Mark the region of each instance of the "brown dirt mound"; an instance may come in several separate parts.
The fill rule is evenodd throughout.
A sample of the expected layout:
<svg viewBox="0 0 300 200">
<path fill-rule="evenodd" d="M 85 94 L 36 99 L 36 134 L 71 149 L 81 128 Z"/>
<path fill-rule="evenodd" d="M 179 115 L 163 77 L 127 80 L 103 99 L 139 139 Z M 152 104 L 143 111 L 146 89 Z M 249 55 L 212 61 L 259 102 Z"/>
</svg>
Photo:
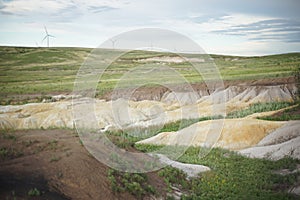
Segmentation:
<svg viewBox="0 0 300 200">
<path fill-rule="evenodd" d="M 29 199 L 33 198 L 27 195 L 30 189 L 37 188 L 41 193 L 41 195 L 32 199 L 129 199 L 137 199 L 129 193 L 113 193 L 111 189 L 107 174 L 108 167 L 93 158 L 80 143 L 75 133 L 70 130 L 29 130 L 25 131 L 19 131 L 12 133 L 3 133 L 0 142 L 1 151 L 0 164 L 0 199 L 13 199 L 14 196 L 18 199 Z M 154 173 L 148 173 L 149 181 L 157 190 L 159 194 L 163 195 L 163 181 Z"/>
</svg>

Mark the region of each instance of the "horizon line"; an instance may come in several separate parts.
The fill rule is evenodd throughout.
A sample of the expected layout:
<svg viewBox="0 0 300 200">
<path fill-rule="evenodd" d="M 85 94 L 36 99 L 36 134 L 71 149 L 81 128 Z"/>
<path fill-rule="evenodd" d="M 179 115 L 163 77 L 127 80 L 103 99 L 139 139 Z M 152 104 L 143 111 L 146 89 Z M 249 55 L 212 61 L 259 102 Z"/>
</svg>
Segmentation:
<svg viewBox="0 0 300 200">
<path fill-rule="evenodd" d="M 49 47 L 45 46 L 23 45 L 14 45 L 4 44 L 0 44 L 0 47 L 6 47 L 25 48 L 46 48 L 44 49 L 51 48 L 74 48 L 93 49 L 97 49 L 116 50 L 123 51 L 121 50 L 138 51 L 146 51 L 159 52 L 172 53 L 177 54 L 175 53 L 186 54 L 198 54 L 200 53 L 189 51 L 191 52 L 183 52 L 165 51 L 158 51 L 158 49 L 153 50 L 143 49 L 126 49 L 108 48 L 104 48 L 81 46 L 53 46 Z M 240 55 L 234 54 L 210 53 L 205 53 L 208 55 L 228 56 L 235 57 L 261 57 L 270 56 L 283 55 L 287 54 L 300 53 L 300 51 L 292 51 L 288 52 L 280 53 L 269 54 L 265 54 L 247 55 Z"/>
</svg>

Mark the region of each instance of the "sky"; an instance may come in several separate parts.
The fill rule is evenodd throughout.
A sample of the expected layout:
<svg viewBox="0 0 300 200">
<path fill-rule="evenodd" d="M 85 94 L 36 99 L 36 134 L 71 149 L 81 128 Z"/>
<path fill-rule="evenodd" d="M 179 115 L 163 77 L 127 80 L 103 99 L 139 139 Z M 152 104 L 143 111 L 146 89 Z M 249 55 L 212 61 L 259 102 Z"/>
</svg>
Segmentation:
<svg viewBox="0 0 300 200">
<path fill-rule="evenodd" d="M 46 40 L 42 41 L 45 36 L 44 26 L 46 26 L 49 33 L 56 38 L 50 38 L 50 46 L 90 47 L 95 48 L 112 37 L 125 32 L 143 28 L 157 28 L 170 30 L 186 36 L 197 43 L 208 53 L 232 55 L 243 55 L 247 56 L 275 54 L 293 52 L 300 52 L 300 0 L 150 0 L 31 0 L 0 0 L 0 45 L 19 46 L 47 46 Z M 155 47 L 155 39 L 150 43 Z M 117 41 L 114 48 L 119 48 Z"/>
</svg>

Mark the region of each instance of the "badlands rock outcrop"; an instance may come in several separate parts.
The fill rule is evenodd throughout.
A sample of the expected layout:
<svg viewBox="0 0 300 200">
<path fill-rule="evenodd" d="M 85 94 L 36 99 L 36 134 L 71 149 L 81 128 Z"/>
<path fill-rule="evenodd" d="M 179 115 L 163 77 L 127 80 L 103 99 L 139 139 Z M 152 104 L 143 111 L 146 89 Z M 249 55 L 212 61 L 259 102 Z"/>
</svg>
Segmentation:
<svg viewBox="0 0 300 200">
<path fill-rule="evenodd" d="M 211 120 L 207 121 L 199 122 L 176 132 L 164 132 L 157 135 L 153 137 L 143 140 L 137 143 L 147 144 L 168 145 L 202 146 L 207 146 L 214 142 L 212 145 L 215 147 L 220 147 L 229 149 L 234 150 L 242 149 L 253 146 L 259 142 L 267 135 L 278 128 L 285 124 L 285 122 L 275 122 L 265 121 L 254 119 L 221 119 L 217 120 Z"/>
<path fill-rule="evenodd" d="M 115 130 L 119 129 L 128 130 L 147 131 L 154 127 L 158 130 L 166 123 L 177 121 L 183 119 L 191 119 L 209 116 L 215 116 L 219 115 L 226 116 L 226 113 L 245 108 L 254 103 L 263 102 L 286 101 L 292 101 L 296 92 L 296 87 L 292 84 L 275 85 L 242 86 L 244 85 L 230 86 L 224 89 L 215 89 L 214 91 L 198 90 L 193 93 L 183 92 L 172 92 L 159 89 L 161 97 L 156 100 L 145 100 L 139 101 L 127 100 L 120 98 L 110 101 L 79 97 L 72 100 L 64 100 L 55 102 L 43 103 L 34 103 L 22 105 L 8 106 L 0 106 L 0 129 L 19 129 L 76 128 L 81 127 L 95 129 L 100 131 L 104 129 Z M 267 157 L 273 159 L 279 159 L 286 155 L 299 158 L 300 153 L 299 146 L 300 142 L 299 131 L 300 129 L 298 121 L 294 122 L 280 122 L 257 120 L 254 115 L 238 119 L 222 119 L 199 122 L 176 132 L 164 132 L 152 137 L 138 143 L 176 145 L 209 146 L 238 150 L 243 154 L 253 157 Z"/>
<path fill-rule="evenodd" d="M 93 109 L 89 112 L 95 113 L 97 128 L 100 129 L 110 125 L 115 129 L 123 129 L 135 127 L 144 127 L 159 126 L 163 124 L 183 119 L 197 118 L 207 116 L 225 115 L 232 111 L 245 108 L 251 104 L 259 102 L 288 101 L 292 101 L 296 90 L 293 85 L 282 85 L 278 86 L 255 86 L 246 88 L 242 86 L 231 86 L 223 90 L 216 89 L 212 94 L 195 92 L 195 94 L 185 93 L 176 93 L 165 92 L 161 101 L 146 100 L 140 101 L 136 101 L 120 99 L 109 101 L 93 99 L 88 100 L 83 98 L 46 103 L 35 103 L 13 106 L 0 106 L 0 129 L 25 129 L 48 128 L 73 128 L 76 122 L 78 115 L 74 115 L 74 111 L 83 111 L 88 107 Z M 79 117 L 84 119 L 84 115 Z"/>
<path fill-rule="evenodd" d="M 242 150 L 239 152 L 250 157 L 265 158 L 276 160 L 280 159 L 286 156 L 295 158 L 300 159 L 300 121 L 292 121 L 285 123 L 285 125 L 263 138 L 258 144 L 253 147 Z"/>
</svg>

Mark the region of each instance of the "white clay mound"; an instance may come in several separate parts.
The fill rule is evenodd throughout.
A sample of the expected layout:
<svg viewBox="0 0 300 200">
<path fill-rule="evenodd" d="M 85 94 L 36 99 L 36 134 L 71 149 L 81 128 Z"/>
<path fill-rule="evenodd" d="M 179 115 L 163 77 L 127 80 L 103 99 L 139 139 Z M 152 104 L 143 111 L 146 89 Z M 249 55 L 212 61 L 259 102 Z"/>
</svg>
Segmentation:
<svg viewBox="0 0 300 200">
<path fill-rule="evenodd" d="M 212 145 L 215 147 L 220 147 L 234 150 L 247 148 L 252 146 L 256 144 L 260 141 L 267 135 L 271 132 L 275 130 L 285 124 L 285 122 L 276 122 L 266 121 L 254 119 L 245 119 L 226 119 L 214 120 L 199 122 L 181 130 L 177 132 L 164 132 L 152 137 L 138 142 L 142 144 L 170 145 L 201 146 L 205 146 Z"/>
</svg>

